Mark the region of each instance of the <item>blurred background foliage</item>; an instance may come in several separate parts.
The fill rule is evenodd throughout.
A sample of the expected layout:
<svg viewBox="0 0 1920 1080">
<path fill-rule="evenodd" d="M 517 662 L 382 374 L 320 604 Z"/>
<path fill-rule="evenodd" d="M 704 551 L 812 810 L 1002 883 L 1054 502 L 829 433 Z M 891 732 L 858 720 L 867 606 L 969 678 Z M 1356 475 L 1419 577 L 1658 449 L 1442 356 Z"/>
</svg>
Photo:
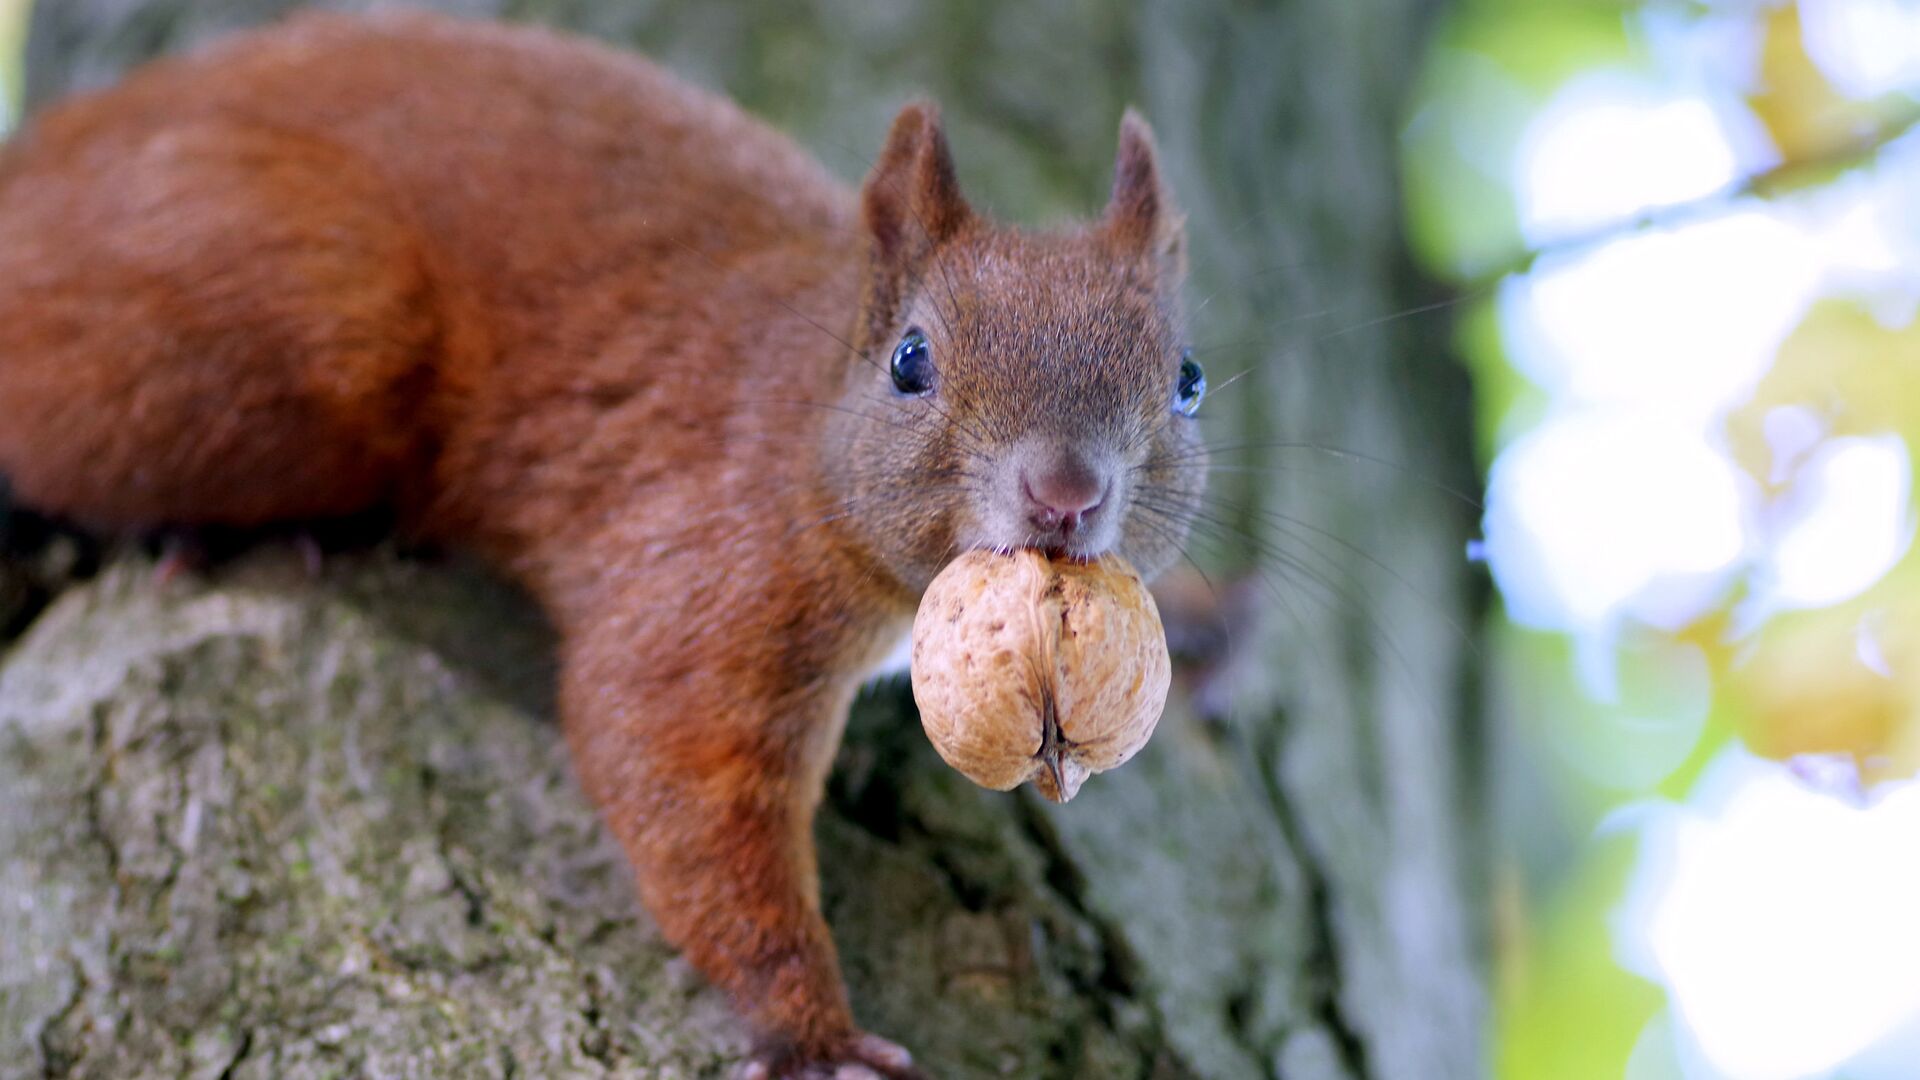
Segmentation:
<svg viewBox="0 0 1920 1080">
<path fill-rule="evenodd" d="M 1488 794 L 1500 852 L 1490 888 L 1497 954 L 1496 1069 L 1500 1077 L 1766 1080 L 1808 1077 L 1891 1080 L 1920 1072 L 1920 763 L 1920 557 L 1913 554 L 1912 455 L 1920 429 L 1920 134 L 1920 7 L 1902 0 L 1804 0 L 1800 3 L 1460 0 L 1433 40 L 1403 137 L 1409 239 L 1431 274 L 1456 285 L 1455 340 L 1477 386 L 1478 450 L 1486 475 L 1484 539 L 1472 549 L 1500 587 L 1487 664 L 1498 746 Z M 973 96 L 1008 106 L 964 133 L 982 189 L 1032 160 L 994 147 L 993 124 L 1021 124 L 1021 95 L 1056 90 L 1057 70 Z M 836 80 L 783 63 L 776 49 L 706 81 L 773 83 L 765 97 L 834 95 Z M 0 84 L 7 116 L 17 115 L 26 0 L 0 0 Z M 849 144 L 882 122 L 887 104 L 865 96 L 838 109 Z M 1108 131 L 1056 132 L 1085 144 L 1059 160 L 1092 160 Z M 1047 177 L 1007 186 L 1070 191 L 1085 178 Z M 1100 42 L 1063 51 L 1098 64 Z M 991 20 L 954 33 L 995 33 Z"/>
<path fill-rule="evenodd" d="M 10 127 L 19 112 L 19 103 L 23 100 L 24 76 L 21 64 L 30 0 L 0 0 L 0 133 Z"/>
<path fill-rule="evenodd" d="M 1457 347 L 1474 373 L 1487 489 L 1484 541 L 1476 547 L 1499 587 L 1490 687 L 1504 737 L 1495 773 L 1498 1069 L 1502 1077 L 1891 1078 L 1920 1076 L 1920 800 L 1910 778 L 1920 764 L 1920 558 L 1912 552 L 1911 476 L 1920 415 L 1920 139 L 1920 6 L 1898 0 L 1804 0 L 1800 4 L 1469 0 L 1455 6 L 1431 50 L 1405 135 L 1408 218 L 1420 258 L 1463 292 Z"/>
</svg>

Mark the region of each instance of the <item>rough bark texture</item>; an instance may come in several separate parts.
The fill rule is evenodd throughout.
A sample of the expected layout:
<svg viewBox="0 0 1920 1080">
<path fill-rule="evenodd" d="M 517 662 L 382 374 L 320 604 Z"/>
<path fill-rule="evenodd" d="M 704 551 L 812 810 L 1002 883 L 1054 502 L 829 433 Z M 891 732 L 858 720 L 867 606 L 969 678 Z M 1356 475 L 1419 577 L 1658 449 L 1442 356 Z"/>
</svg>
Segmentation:
<svg viewBox="0 0 1920 1080">
<path fill-rule="evenodd" d="M 1216 381 L 1259 366 L 1208 404 L 1214 441 L 1321 442 L 1404 464 L 1406 471 L 1285 447 L 1222 458 L 1217 516 L 1251 535 L 1257 620 L 1238 630 L 1226 719 L 1203 723 L 1178 701 L 1148 750 L 1062 807 L 972 788 L 928 748 L 897 685 L 858 706 L 820 828 L 826 900 L 861 1020 L 915 1048 L 941 1077 L 1462 1078 L 1481 1074 L 1484 999 L 1469 646 L 1473 602 L 1460 556 L 1471 514 L 1423 479 L 1470 485 L 1462 390 L 1430 319 L 1363 323 L 1421 302 L 1398 243 L 1394 135 L 1427 18 L 1422 3 L 1041 0 L 1003 7 L 950 0 L 923 5 L 463 0 L 438 6 L 544 20 L 633 44 L 794 130 L 843 175 L 857 177 L 898 101 L 919 90 L 944 102 L 964 181 L 983 204 L 1038 222 L 1098 206 L 1120 107 L 1135 101 L 1154 122 L 1191 224 L 1197 345 L 1258 339 L 1258 346 L 1205 354 Z M 335 562 L 315 581 L 289 552 L 271 547 L 208 577 L 160 586 L 137 556 L 63 592 L 8 649 L 0 675 L 0 1077 L 720 1076 L 743 1047 L 723 1003 L 663 946 L 635 905 L 624 865 L 575 787 L 551 721 L 545 633 L 525 605 L 472 571 L 374 553 Z M 137 59 L 285 9 L 285 0 L 41 0 L 32 30 L 30 85 L 34 100 L 108 80 Z M 59 570 L 0 566 L 0 625 L 21 621 Z"/>
</svg>

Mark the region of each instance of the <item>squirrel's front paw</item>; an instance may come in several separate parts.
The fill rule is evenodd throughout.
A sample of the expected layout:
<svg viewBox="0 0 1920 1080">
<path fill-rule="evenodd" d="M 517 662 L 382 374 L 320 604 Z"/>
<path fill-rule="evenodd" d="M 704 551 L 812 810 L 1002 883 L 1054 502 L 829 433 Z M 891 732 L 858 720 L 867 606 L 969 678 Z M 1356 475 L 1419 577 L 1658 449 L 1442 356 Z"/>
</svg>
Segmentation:
<svg viewBox="0 0 1920 1080">
<path fill-rule="evenodd" d="M 836 1050 L 824 1055 L 800 1055 L 791 1050 L 771 1050 L 758 1053 L 744 1064 L 739 1073 L 739 1080 L 928 1080 L 926 1074 L 915 1067 L 910 1052 L 890 1041 L 870 1034 L 856 1034 Z"/>
</svg>

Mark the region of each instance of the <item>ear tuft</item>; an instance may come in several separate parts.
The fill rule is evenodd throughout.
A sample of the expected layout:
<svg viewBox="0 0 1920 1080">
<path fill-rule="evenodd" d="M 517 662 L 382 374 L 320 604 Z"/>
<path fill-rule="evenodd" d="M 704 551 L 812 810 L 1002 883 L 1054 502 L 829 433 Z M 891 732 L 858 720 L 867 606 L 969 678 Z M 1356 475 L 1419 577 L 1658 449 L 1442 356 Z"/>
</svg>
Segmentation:
<svg viewBox="0 0 1920 1080">
<path fill-rule="evenodd" d="M 938 108 L 930 102 L 916 100 L 903 108 L 894 121 L 883 149 L 862 189 L 862 213 L 881 264 L 905 269 L 955 233 L 970 218 L 970 210 L 959 190 L 950 153 L 941 125 Z"/>
<path fill-rule="evenodd" d="M 1122 117 L 1111 198 L 1103 216 L 1103 227 L 1120 243 L 1162 259 L 1179 260 L 1183 246 L 1183 219 L 1161 177 L 1153 134 L 1148 122 L 1131 106 Z"/>
</svg>

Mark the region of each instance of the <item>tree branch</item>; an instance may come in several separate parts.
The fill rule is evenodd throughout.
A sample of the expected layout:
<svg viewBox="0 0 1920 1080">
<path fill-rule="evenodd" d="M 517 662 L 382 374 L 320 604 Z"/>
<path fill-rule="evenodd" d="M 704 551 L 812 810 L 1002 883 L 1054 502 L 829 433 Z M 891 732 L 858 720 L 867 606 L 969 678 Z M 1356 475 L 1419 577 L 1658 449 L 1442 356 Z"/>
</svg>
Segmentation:
<svg viewBox="0 0 1920 1080">
<path fill-rule="evenodd" d="M 1711 215 L 1738 200 L 1749 197 L 1771 198 L 1826 182 L 1838 174 L 1871 162 L 1888 146 L 1920 127 L 1920 111 L 1906 111 L 1888 119 L 1868 134 L 1816 155 L 1795 159 L 1750 174 L 1710 194 L 1689 200 L 1653 207 L 1635 215 L 1561 237 L 1524 250 L 1504 262 L 1471 278 L 1467 292 L 1477 292 L 1495 287 L 1506 277 L 1528 274 L 1543 260 L 1600 246 L 1639 232 L 1668 228 Z"/>
</svg>

